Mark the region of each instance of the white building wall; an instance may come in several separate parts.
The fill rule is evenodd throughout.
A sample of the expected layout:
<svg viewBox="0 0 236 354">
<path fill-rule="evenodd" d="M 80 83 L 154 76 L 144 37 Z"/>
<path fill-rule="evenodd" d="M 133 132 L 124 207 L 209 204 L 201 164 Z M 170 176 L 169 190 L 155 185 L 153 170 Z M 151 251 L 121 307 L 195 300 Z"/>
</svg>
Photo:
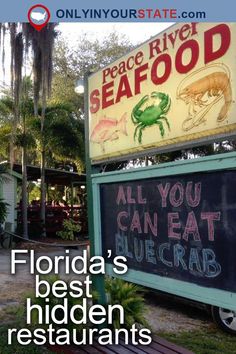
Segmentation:
<svg viewBox="0 0 236 354">
<path fill-rule="evenodd" d="M 8 202 L 8 212 L 6 220 L 6 222 L 11 223 L 12 227 L 11 226 L 11 231 L 14 231 L 15 227 L 15 223 L 16 211 L 15 212 L 16 204 L 16 178 L 7 174 L 7 175 L 4 176 L 4 179 L 2 189 L 2 197 L 7 204 Z"/>
</svg>

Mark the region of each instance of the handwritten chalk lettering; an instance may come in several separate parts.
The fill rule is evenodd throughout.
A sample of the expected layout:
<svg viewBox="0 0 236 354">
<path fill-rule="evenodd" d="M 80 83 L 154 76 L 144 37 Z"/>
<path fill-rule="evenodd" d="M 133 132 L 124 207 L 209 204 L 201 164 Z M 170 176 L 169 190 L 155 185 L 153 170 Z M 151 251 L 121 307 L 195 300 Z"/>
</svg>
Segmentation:
<svg viewBox="0 0 236 354">
<path fill-rule="evenodd" d="M 150 229 L 152 235 L 157 236 L 157 226 L 158 222 L 157 213 L 154 213 L 153 216 L 153 223 L 149 213 L 150 212 L 145 212 L 144 215 L 144 234 L 148 234 Z"/>
<path fill-rule="evenodd" d="M 167 214 L 168 224 L 168 237 L 170 238 L 177 239 L 181 239 L 181 233 L 178 233 L 173 230 L 176 229 L 180 229 L 181 225 L 181 223 L 179 221 L 179 213 L 177 212 L 173 212 L 175 213 L 169 213 Z M 174 222 L 177 221 L 179 222 Z"/>
<path fill-rule="evenodd" d="M 173 207 L 178 207 L 182 205 L 183 204 L 184 196 L 184 189 L 183 185 L 179 182 L 178 182 L 174 184 L 174 185 L 171 189 L 169 194 L 169 198 L 170 202 Z"/>
<path fill-rule="evenodd" d="M 147 203 L 147 199 L 143 197 L 142 185 L 139 185 L 135 188 L 128 186 L 126 188 L 122 185 L 120 185 L 118 189 L 118 191 L 116 199 L 116 203 L 117 205 L 124 204 L 122 205 L 131 204 L 145 204 Z"/>
<path fill-rule="evenodd" d="M 188 216 L 184 232 L 182 237 L 183 237 L 184 240 L 188 241 L 189 235 L 192 235 L 194 240 L 195 241 L 199 241 L 201 240 L 198 227 L 197 222 L 195 215 L 193 211 L 192 211 L 188 213 Z"/>
<path fill-rule="evenodd" d="M 137 231 L 140 235 L 142 232 L 142 230 L 140 222 L 139 213 L 137 210 L 135 210 L 133 216 L 130 227 L 130 229 L 133 233 L 133 231 Z"/>
<path fill-rule="evenodd" d="M 132 216 L 126 211 L 120 211 L 117 215 L 117 225 L 119 230 L 124 232 L 129 231 L 140 234 L 158 236 L 158 217 L 157 212 L 153 212 L 151 216 L 149 212 L 145 212 L 140 215 L 138 210 L 135 210 Z M 184 239 L 187 243 L 190 237 L 195 241 L 201 241 L 201 237 L 197 220 L 194 211 L 190 211 L 187 215 L 187 218 L 185 226 L 180 221 L 180 212 L 173 212 L 167 213 L 167 234 L 169 239 Z M 203 237 L 207 235 L 209 241 L 215 241 L 215 222 L 220 221 L 221 217 L 221 213 L 219 212 L 201 212 L 200 217 L 200 221 L 207 221 L 207 228 L 208 232 L 201 236 Z M 185 227 L 182 234 L 181 233 L 181 228 Z"/>
<path fill-rule="evenodd" d="M 173 239 L 184 239 L 187 243 L 190 237 L 195 241 L 201 241 L 201 237 L 197 220 L 194 211 L 192 211 L 187 214 L 187 218 L 183 233 L 181 236 L 180 230 L 183 225 L 183 221 L 181 226 L 180 220 L 180 212 L 175 212 L 167 213 L 168 238 Z M 207 227 L 208 232 L 201 236 L 204 237 L 207 233 L 208 241 L 215 241 L 215 226 L 214 221 L 220 221 L 221 213 L 219 212 L 201 212 L 200 216 L 200 220 L 207 222 Z"/>
<path fill-rule="evenodd" d="M 126 226 L 122 223 L 126 221 L 122 221 L 122 218 L 127 219 L 129 215 L 128 212 L 124 211 L 123 211 L 119 213 L 118 212 L 117 219 L 117 224 L 120 230 L 123 231 L 127 231 L 128 227 L 127 229 L 127 226 Z"/>
<path fill-rule="evenodd" d="M 135 237 L 134 240 L 134 254 L 135 258 L 137 261 L 138 262 L 142 262 L 144 258 L 144 246 L 143 242 L 139 239 Z"/>
<path fill-rule="evenodd" d="M 132 259 L 143 266 L 145 262 L 155 265 L 162 264 L 167 267 L 167 270 L 176 268 L 182 271 L 190 272 L 205 278 L 214 278 L 221 274 L 221 264 L 217 261 L 216 256 L 213 250 L 209 248 L 205 248 L 201 249 L 196 247 L 192 247 L 188 250 L 179 243 L 174 244 L 164 243 L 156 245 L 153 240 L 142 240 L 137 237 L 135 237 L 128 242 L 128 237 L 123 235 L 115 234 L 116 246 L 116 255 L 126 257 Z"/>
<path fill-rule="evenodd" d="M 176 182 L 171 188 L 171 184 L 169 182 L 164 185 L 161 183 L 157 185 L 157 188 L 160 194 L 161 198 L 161 206 L 164 208 L 168 206 L 167 203 L 167 199 L 169 195 L 169 202 L 172 207 L 180 207 L 186 200 L 186 204 L 191 207 L 196 207 L 199 205 L 201 198 L 201 182 L 194 183 L 190 181 L 186 183 L 186 186 L 181 183 L 182 182 Z"/>
<path fill-rule="evenodd" d="M 175 244 L 173 249 L 174 251 L 174 266 L 178 268 L 181 265 L 184 270 L 187 270 L 187 267 L 185 261 L 184 262 L 185 251 L 184 247 L 179 244 Z"/>
<path fill-rule="evenodd" d="M 122 211 L 117 214 L 117 225 L 120 231 L 127 231 L 136 232 L 140 234 L 150 234 L 156 236 L 157 236 L 158 231 L 157 226 L 158 228 L 158 222 L 157 213 L 155 212 L 150 216 L 150 212 L 144 212 L 142 216 L 139 213 L 139 211 L 135 210 L 133 214 L 134 215 L 129 215 L 129 213 L 125 211 Z"/>
<path fill-rule="evenodd" d="M 160 245 L 158 251 L 158 255 L 161 262 L 165 265 L 172 268 L 173 266 L 173 262 L 166 259 L 166 255 L 164 253 L 165 250 L 168 250 L 169 252 L 171 245 L 168 243 L 164 243 Z"/>
<path fill-rule="evenodd" d="M 186 198 L 187 204 L 191 207 L 196 207 L 199 205 L 201 198 L 201 182 L 195 183 L 194 186 L 194 197 L 193 194 L 193 182 L 191 181 L 189 182 L 187 182 L 186 191 Z"/>
<path fill-rule="evenodd" d="M 207 221 L 208 231 L 208 239 L 209 241 L 213 241 L 215 240 L 214 225 L 214 221 L 220 221 L 221 213 L 219 212 L 202 212 L 201 215 L 201 219 Z"/>
<path fill-rule="evenodd" d="M 103 209 L 101 213 L 102 239 L 102 251 L 107 263 L 111 264 L 116 254 L 126 258 L 128 268 L 149 274 L 188 282 L 211 288 L 220 289 L 227 291 L 236 290 L 236 285 L 231 273 L 231 269 L 235 268 L 236 260 L 231 252 L 235 247 L 235 237 L 236 219 L 234 215 L 236 192 L 231 187 L 236 180 L 236 171 L 232 170 L 223 171 L 190 173 L 175 175 L 158 176 L 152 175 L 144 179 L 138 177 L 137 179 L 110 183 L 102 183 L 100 187 Z M 112 250 L 111 258 L 107 258 L 107 248 Z"/>
<path fill-rule="evenodd" d="M 158 184 L 157 187 L 161 196 L 161 204 L 163 208 L 166 207 L 167 207 L 167 198 L 169 191 L 170 187 L 170 183 L 166 183 L 164 188 L 162 184 Z"/>
<path fill-rule="evenodd" d="M 207 277 L 211 278 L 215 277 L 221 273 L 221 267 L 219 263 L 217 262 L 216 261 L 216 257 L 214 251 L 211 249 L 204 249 L 202 250 L 203 262 L 203 271 L 206 275 Z"/>
<path fill-rule="evenodd" d="M 130 204 L 136 204 L 136 202 L 135 198 L 132 198 L 132 187 L 128 186 L 127 189 L 127 203 Z"/>
<path fill-rule="evenodd" d="M 115 235 L 116 245 L 116 255 L 121 256 L 126 256 L 124 257 L 133 259 L 133 254 L 129 251 L 128 246 L 128 240 L 126 236 L 124 237 L 119 234 L 117 234 Z"/>
<path fill-rule="evenodd" d="M 116 204 L 119 205 L 122 201 L 122 204 L 126 204 L 126 198 L 124 189 L 122 185 L 120 185 L 118 191 L 116 200 Z"/>
<path fill-rule="evenodd" d="M 194 241 L 201 241 L 197 221 L 195 215 L 193 211 L 192 211 L 188 213 L 188 214 L 186 223 L 182 237 L 185 241 L 189 241 L 189 235 L 191 235 L 192 236 Z M 174 231 L 174 229 L 180 229 L 181 225 L 181 223 L 176 221 L 180 220 L 179 219 L 179 214 L 180 213 L 177 212 L 173 213 L 168 213 L 168 237 L 171 238 L 177 239 L 181 239 L 181 234 Z"/>
<path fill-rule="evenodd" d="M 155 264 L 157 263 L 157 261 L 155 257 L 155 253 L 154 246 L 155 245 L 153 240 L 145 240 L 146 257 L 147 262 Z"/>
<path fill-rule="evenodd" d="M 202 271 L 199 258 L 198 251 L 196 248 L 192 248 L 190 249 L 189 266 L 189 270 L 192 271 L 197 270 L 200 274 Z"/>
</svg>

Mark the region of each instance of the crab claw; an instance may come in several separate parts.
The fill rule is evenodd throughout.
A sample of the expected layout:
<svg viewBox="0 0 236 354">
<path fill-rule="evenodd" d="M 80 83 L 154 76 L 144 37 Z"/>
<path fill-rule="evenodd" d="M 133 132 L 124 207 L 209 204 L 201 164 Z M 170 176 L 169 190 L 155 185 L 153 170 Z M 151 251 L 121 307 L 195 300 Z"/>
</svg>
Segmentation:
<svg viewBox="0 0 236 354">
<path fill-rule="evenodd" d="M 149 99 L 149 95 L 145 95 L 139 102 L 137 105 L 138 107 L 139 105 L 139 107 Z"/>
<path fill-rule="evenodd" d="M 161 92 L 155 92 L 155 91 L 151 93 L 151 97 L 154 98 L 158 98 L 162 100 L 162 99 L 166 98 L 166 94 L 165 94 Z"/>
<path fill-rule="evenodd" d="M 140 110 L 144 103 L 148 101 L 149 97 L 149 95 L 145 95 L 135 106 L 132 111 L 132 114 L 133 116 L 140 115 L 141 111 L 140 113 Z"/>
</svg>

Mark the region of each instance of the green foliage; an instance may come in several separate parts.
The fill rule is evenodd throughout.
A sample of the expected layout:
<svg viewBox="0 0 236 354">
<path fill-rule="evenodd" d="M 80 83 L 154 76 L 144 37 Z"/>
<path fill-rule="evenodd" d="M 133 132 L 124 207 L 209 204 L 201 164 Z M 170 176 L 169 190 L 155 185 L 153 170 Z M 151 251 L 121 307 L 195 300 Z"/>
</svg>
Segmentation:
<svg viewBox="0 0 236 354">
<path fill-rule="evenodd" d="M 47 108 L 45 116 L 46 118 L 44 124 L 44 135 L 41 134 L 41 126 L 40 109 L 39 112 L 39 117 L 31 119 L 28 123 L 29 128 L 37 143 L 38 149 L 40 151 L 42 144 L 46 148 L 47 156 L 47 166 L 54 167 L 52 162 L 66 161 L 83 166 L 82 169 L 84 169 L 84 126 L 83 122 L 74 115 L 72 110 L 72 106 L 68 104 L 63 103 L 59 104 L 52 104 Z"/>
<path fill-rule="evenodd" d="M 130 329 L 134 323 L 137 323 L 148 327 L 147 323 L 144 317 L 145 309 L 144 298 L 143 294 L 144 290 L 140 287 L 134 284 L 126 282 L 118 278 L 111 278 L 107 277 L 105 283 L 105 287 L 108 298 L 108 304 L 114 305 L 117 304 L 121 305 L 124 309 L 125 317 L 125 324 L 121 325 L 129 329 Z M 112 327 L 119 329 L 121 326 L 119 320 L 119 313 L 112 312 L 114 314 Z"/>
<path fill-rule="evenodd" d="M 34 183 L 30 182 L 29 182 L 28 186 L 29 198 L 29 203 L 30 203 L 34 200 L 39 200 L 40 198 L 40 187 Z"/>
<path fill-rule="evenodd" d="M 10 124 L 7 121 L 7 123 L 2 125 L 2 123 L 1 122 L 0 129 L 0 142 L 1 140 L 0 149 L 0 158 L 4 159 L 2 160 L 8 159 L 9 155 L 9 150 L 10 138 L 12 129 Z"/>
<path fill-rule="evenodd" d="M 14 321 L 16 325 L 16 326 L 20 326 L 23 327 L 25 322 L 24 320 L 25 312 L 25 306 L 24 308 L 23 304 L 18 304 L 16 305 L 9 305 L 2 309 L 1 317 L 0 319 L 3 323 L 4 321 L 9 322 Z"/>
<path fill-rule="evenodd" d="M 46 109 L 44 127 L 44 133 L 41 132 L 41 116 L 42 110 L 39 106 L 38 113 L 38 117 L 34 117 L 34 107 L 32 98 L 26 97 L 20 101 L 21 113 L 24 118 L 27 129 L 25 131 L 23 124 L 18 124 L 13 135 L 14 115 L 14 107 L 12 98 L 7 96 L 0 99 L 0 138 L 1 142 L 0 151 L 0 157 L 8 159 L 10 143 L 12 141 L 15 147 L 15 155 L 17 162 L 21 162 L 21 147 L 27 148 L 28 154 L 28 163 L 33 164 L 38 163 L 40 159 L 40 152 L 43 145 L 46 151 L 47 166 L 54 168 L 57 163 L 66 162 L 75 166 L 80 166 L 80 170 L 84 170 L 84 125 L 82 120 L 75 115 L 71 104 L 67 102 L 63 103 L 59 102 L 50 104 Z"/>
<path fill-rule="evenodd" d="M 57 42 L 54 58 L 54 69 L 52 92 L 51 98 L 47 103 L 44 125 L 43 135 L 41 130 L 42 112 L 42 108 L 38 104 L 38 118 L 35 118 L 34 109 L 35 88 L 29 77 L 23 77 L 22 84 L 23 89 L 19 98 L 19 104 L 20 120 L 16 125 L 14 100 L 11 97 L 10 92 L 5 92 L 4 96 L 0 99 L 0 138 L 1 142 L 0 151 L 0 158 L 8 158 L 10 147 L 15 146 L 15 155 L 16 162 L 21 162 L 21 147 L 27 148 L 28 164 L 39 164 L 41 151 L 44 149 L 46 153 L 46 163 L 47 167 L 56 168 L 58 164 L 62 165 L 67 164 L 71 165 L 80 172 L 84 171 L 84 135 L 83 98 L 74 92 L 75 82 L 79 77 L 83 77 L 86 70 L 95 70 L 105 65 L 124 54 L 132 47 L 125 37 L 114 32 L 106 37 L 102 42 L 95 40 L 91 41 L 85 35 L 78 40 L 78 47 L 72 49 L 65 41 L 61 40 Z"/>
<path fill-rule="evenodd" d="M 64 202 L 63 198 L 64 194 L 64 190 L 62 188 L 58 188 L 62 186 L 58 186 L 53 190 L 49 189 L 48 192 L 48 199 L 49 201 L 53 201 L 59 203 L 59 202 L 63 203 Z"/>
<path fill-rule="evenodd" d="M 52 84 L 52 95 L 51 100 L 53 103 L 60 102 L 68 102 L 73 105 L 73 109 L 78 118 L 81 117 L 81 112 L 83 112 L 83 98 L 74 92 L 76 80 L 83 77 L 86 71 L 95 71 L 127 53 L 132 47 L 132 46 L 125 36 L 115 32 L 109 34 L 101 41 L 88 39 L 87 35 L 85 34 L 80 37 L 78 37 L 77 46 L 72 48 L 69 42 L 60 37 L 55 46 L 54 63 L 54 74 Z"/>
<path fill-rule="evenodd" d="M 18 128 L 15 138 L 15 145 L 18 147 L 23 147 L 35 149 L 36 148 L 36 144 L 33 135 L 29 132 L 24 133 L 19 129 Z"/>
<path fill-rule="evenodd" d="M 81 230 L 81 226 L 72 219 L 67 219 L 69 220 L 64 220 L 63 225 L 64 230 L 60 231 L 59 230 L 56 234 L 60 237 L 65 240 L 74 240 L 75 238 L 75 234 L 79 232 Z"/>
<path fill-rule="evenodd" d="M 119 35 L 116 31 L 105 37 L 101 43 L 97 40 L 89 40 L 86 35 L 78 39 L 78 46 L 74 49 L 64 40 L 60 38 L 56 43 L 54 57 L 54 72 L 52 84 L 52 94 L 49 102 L 52 106 L 69 104 L 71 108 L 70 114 L 65 117 L 61 113 L 60 118 L 55 116 L 53 119 L 47 119 L 50 125 L 50 129 L 45 129 L 45 133 L 47 130 L 50 136 L 45 138 L 48 144 L 48 148 L 55 159 L 65 161 L 65 159 L 73 162 L 80 173 L 84 170 L 84 121 L 83 117 L 84 107 L 83 97 L 75 93 L 75 84 L 77 79 L 83 77 L 86 71 L 91 70 L 96 70 L 116 59 L 132 48 L 130 42 L 123 36 Z"/>
<path fill-rule="evenodd" d="M 236 354 L 236 337 L 222 332 L 216 326 L 212 325 L 212 327 L 202 330 L 189 331 L 177 333 L 172 333 L 162 332 L 157 334 L 171 341 L 192 351 L 197 354 Z"/>
<path fill-rule="evenodd" d="M 5 202 L 4 201 L 1 197 L 0 199 L 0 224 L 4 222 L 6 220 L 7 214 L 7 210 L 8 204 Z"/>
<path fill-rule="evenodd" d="M 8 334 L 9 324 L 5 325 L 1 325 L 0 330 L 0 354 L 48 354 L 53 352 L 49 351 L 44 347 L 38 346 L 34 344 L 26 345 L 28 346 L 23 346 L 18 343 L 16 339 L 16 336 L 13 335 L 13 341 L 12 345 L 8 345 Z M 12 327 L 19 329 L 23 327 L 18 327 L 13 324 L 12 323 Z"/>
<path fill-rule="evenodd" d="M 8 121 L 8 122 L 12 122 L 13 117 L 14 107 L 13 101 L 11 97 L 7 95 L 8 96 L 3 96 L 0 101 L 0 123 Z"/>
</svg>

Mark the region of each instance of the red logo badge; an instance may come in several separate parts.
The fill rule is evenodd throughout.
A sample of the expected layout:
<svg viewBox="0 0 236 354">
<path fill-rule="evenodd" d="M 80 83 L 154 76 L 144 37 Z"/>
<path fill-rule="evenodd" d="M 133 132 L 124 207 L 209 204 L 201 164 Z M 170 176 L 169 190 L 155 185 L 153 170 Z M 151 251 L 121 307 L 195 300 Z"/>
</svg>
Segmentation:
<svg viewBox="0 0 236 354">
<path fill-rule="evenodd" d="M 48 9 L 48 8 L 43 5 L 39 4 L 38 4 L 31 7 L 28 12 L 28 19 L 31 25 L 38 31 L 42 30 L 42 28 L 46 26 L 49 21 L 50 17 L 50 13 Z"/>
</svg>

